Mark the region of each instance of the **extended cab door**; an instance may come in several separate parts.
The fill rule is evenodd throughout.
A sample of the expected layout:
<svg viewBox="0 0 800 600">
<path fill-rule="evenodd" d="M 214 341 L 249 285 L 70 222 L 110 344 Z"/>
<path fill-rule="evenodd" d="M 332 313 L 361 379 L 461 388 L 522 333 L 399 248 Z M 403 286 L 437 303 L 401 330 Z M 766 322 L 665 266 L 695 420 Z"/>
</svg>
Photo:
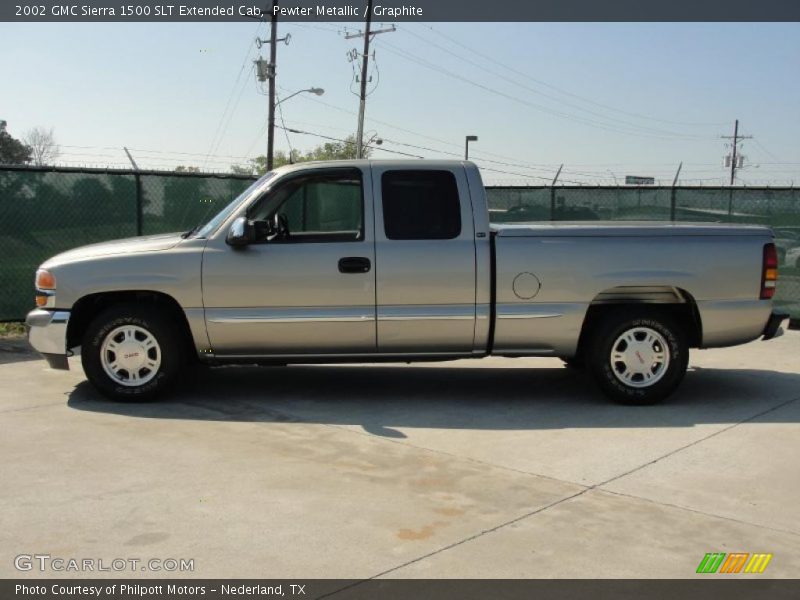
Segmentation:
<svg viewBox="0 0 800 600">
<path fill-rule="evenodd" d="M 424 165 L 416 166 L 373 163 L 372 172 L 376 221 L 375 231 L 377 268 L 376 284 L 378 348 L 379 353 L 439 354 L 467 354 L 473 352 L 476 314 L 476 251 L 473 218 L 464 166 L 458 165 L 450 169 Z"/>
<path fill-rule="evenodd" d="M 269 221 L 278 213 L 288 225 L 288 235 L 270 239 L 266 236 L 242 248 L 232 248 L 225 243 L 225 231 L 208 242 L 203 261 L 203 296 L 208 334 L 214 353 L 223 356 L 282 356 L 374 353 L 376 348 L 374 224 L 369 173 L 356 167 L 306 169 L 281 177 L 248 210 L 247 217 L 255 221 Z"/>
</svg>

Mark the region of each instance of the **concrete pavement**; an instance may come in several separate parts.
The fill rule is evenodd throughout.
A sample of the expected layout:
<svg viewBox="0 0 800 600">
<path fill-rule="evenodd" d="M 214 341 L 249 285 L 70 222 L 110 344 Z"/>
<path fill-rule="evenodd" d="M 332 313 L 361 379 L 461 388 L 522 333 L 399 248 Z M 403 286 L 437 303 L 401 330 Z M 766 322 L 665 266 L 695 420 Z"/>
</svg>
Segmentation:
<svg viewBox="0 0 800 600">
<path fill-rule="evenodd" d="M 329 366 L 275 368 L 229 367 L 199 371 L 175 396 L 160 402 L 134 405 L 106 401 L 87 385 L 75 358 L 69 373 L 48 370 L 42 361 L 20 352 L 0 352 L 0 450 L 2 456 L 0 576 L 128 576 L 132 573 L 17 572 L 13 558 L 22 553 L 68 558 L 192 558 L 195 571 L 180 573 L 147 572 L 145 576 L 336 578 L 401 577 L 692 577 L 705 552 L 769 552 L 775 555 L 762 577 L 799 577 L 800 569 L 800 332 L 788 332 L 783 338 L 730 349 L 692 352 L 690 371 L 680 391 L 663 406 L 622 408 L 606 401 L 587 378 L 552 359 L 493 359 L 419 365 Z"/>
</svg>

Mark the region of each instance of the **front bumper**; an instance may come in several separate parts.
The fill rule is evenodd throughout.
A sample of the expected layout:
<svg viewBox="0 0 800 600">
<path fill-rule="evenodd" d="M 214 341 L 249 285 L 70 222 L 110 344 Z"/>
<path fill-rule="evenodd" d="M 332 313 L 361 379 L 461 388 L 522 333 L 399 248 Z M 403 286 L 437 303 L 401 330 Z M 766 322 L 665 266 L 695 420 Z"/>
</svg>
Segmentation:
<svg viewBox="0 0 800 600">
<path fill-rule="evenodd" d="M 62 369 L 68 369 L 68 350 L 66 346 L 67 328 L 70 312 L 61 310 L 54 310 L 36 309 L 27 314 L 26 321 L 28 328 L 28 339 L 31 346 L 43 356 L 51 368 Z"/>
<path fill-rule="evenodd" d="M 790 318 L 790 314 L 783 312 L 773 311 L 767 323 L 763 332 L 763 340 L 766 341 L 783 335 L 784 331 L 781 325 L 784 321 Z"/>
</svg>

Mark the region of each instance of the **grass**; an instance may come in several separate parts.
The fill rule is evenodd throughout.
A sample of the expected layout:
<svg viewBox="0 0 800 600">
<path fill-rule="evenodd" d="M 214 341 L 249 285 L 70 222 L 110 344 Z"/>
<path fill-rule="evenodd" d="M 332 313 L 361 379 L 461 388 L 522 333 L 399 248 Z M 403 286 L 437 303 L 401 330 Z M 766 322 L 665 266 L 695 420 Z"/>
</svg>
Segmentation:
<svg viewBox="0 0 800 600">
<path fill-rule="evenodd" d="M 18 322 L 0 322 L 0 337 L 13 337 L 20 336 L 24 335 L 26 331 L 24 323 Z"/>
</svg>

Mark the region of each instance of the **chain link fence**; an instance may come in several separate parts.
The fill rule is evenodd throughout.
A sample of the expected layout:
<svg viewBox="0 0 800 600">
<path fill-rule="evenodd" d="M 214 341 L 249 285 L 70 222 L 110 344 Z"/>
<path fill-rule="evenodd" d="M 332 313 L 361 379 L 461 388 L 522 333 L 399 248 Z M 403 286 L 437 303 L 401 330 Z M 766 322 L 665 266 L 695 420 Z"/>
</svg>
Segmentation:
<svg viewBox="0 0 800 600">
<path fill-rule="evenodd" d="M 0 166 L 0 321 L 21 320 L 32 306 L 34 272 L 40 263 L 55 254 L 82 245 L 127 237 L 187 230 L 209 219 L 252 182 L 250 176 L 197 173 Z M 789 309 L 794 320 L 800 317 L 800 189 L 786 188 L 635 187 L 491 187 L 487 188 L 492 222 L 625 220 L 692 221 L 765 224 L 774 227 L 782 271 L 775 303 Z"/>
<path fill-rule="evenodd" d="M 38 265 L 53 255 L 78 246 L 121 238 L 188 230 L 211 217 L 248 186 L 254 178 L 246 176 L 169 172 L 49 168 L 9 167 L 1 166 L 0 171 L 0 301 L 0 321 L 23 319 L 33 303 L 33 276 Z"/>
</svg>

